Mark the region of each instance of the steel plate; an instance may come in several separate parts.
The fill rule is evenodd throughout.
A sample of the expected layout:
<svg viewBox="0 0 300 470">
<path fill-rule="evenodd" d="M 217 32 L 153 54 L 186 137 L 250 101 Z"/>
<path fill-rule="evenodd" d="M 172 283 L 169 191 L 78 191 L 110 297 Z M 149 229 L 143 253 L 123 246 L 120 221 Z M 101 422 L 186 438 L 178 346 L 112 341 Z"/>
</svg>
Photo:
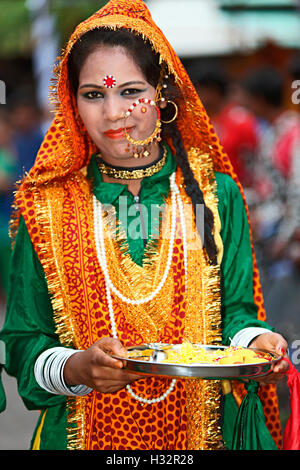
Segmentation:
<svg viewBox="0 0 300 470">
<path fill-rule="evenodd" d="M 143 351 L 150 349 L 157 353 L 167 348 L 178 349 L 181 345 L 177 345 L 158 343 L 151 343 L 127 348 L 128 354 L 135 350 L 140 356 L 136 358 L 124 357 L 113 355 L 111 356 L 124 362 L 126 369 L 140 375 L 151 376 L 158 376 L 189 379 L 196 378 L 210 379 L 214 380 L 221 379 L 232 379 L 236 378 L 247 379 L 261 377 L 269 374 L 273 365 L 282 358 L 271 353 L 273 359 L 267 362 L 248 364 L 214 364 L 200 363 L 182 364 L 164 363 L 152 357 L 143 358 Z M 229 347 L 225 346 L 197 345 L 195 347 L 204 349 L 207 351 L 219 349 L 225 349 Z M 256 351 L 270 354 L 269 352 L 256 349 L 248 348 Z"/>
</svg>

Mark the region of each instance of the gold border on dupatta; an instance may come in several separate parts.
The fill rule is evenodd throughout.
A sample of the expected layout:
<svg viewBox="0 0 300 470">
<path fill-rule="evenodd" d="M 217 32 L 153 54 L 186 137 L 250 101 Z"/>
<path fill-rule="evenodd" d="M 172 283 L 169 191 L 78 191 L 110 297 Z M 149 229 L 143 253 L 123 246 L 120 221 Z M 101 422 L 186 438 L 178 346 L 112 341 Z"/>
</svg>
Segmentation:
<svg viewBox="0 0 300 470">
<path fill-rule="evenodd" d="M 38 189 L 34 189 L 34 195 L 35 205 L 37 209 L 37 220 L 43 232 L 44 242 L 39 245 L 40 253 L 39 257 L 44 270 L 51 299 L 53 309 L 54 321 L 56 328 L 56 332 L 62 345 L 66 347 L 74 347 L 80 349 L 80 339 L 72 313 L 72 309 L 68 293 L 67 285 L 64 274 L 63 251 L 62 243 L 63 221 L 63 205 L 65 194 L 65 190 L 62 184 L 54 182 L 46 186 L 42 186 Z M 67 450 L 85 450 L 85 403 L 86 397 L 67 397 L 68 418 L 67 431 Z M 83 178 L 79 176 L 73 175 L 73 180 L 79 183 Z"/>
</svg>

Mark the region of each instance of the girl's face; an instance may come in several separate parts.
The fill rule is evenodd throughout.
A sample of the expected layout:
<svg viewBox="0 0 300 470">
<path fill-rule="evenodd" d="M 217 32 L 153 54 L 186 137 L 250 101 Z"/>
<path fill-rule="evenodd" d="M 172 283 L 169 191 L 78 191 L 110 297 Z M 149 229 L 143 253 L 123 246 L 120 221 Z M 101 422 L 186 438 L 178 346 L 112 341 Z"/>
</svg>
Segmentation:
<svg viewBox="0 0 300 470">
<path fill-rule="evenodd" d="M 125 121 L 124 114 L 137 98 L 146 98 L 154 100 L 155 96 L 155 88 L 148 83 L 140 69 L 123 47 L 100 46 L 88 56 L 80 72 L 77 96 L 77 103 L 79 114 L 89 135 L 98 148 L 104 160 L 116 166 L 136 166 L 136 159 L 132 156 L 132 152 L 128 153 L 128 143 L 124 135 L 124 128 L 126 123 L 126 130 L 134 140 L 144 140 L 152 134 L 156 125 L 157 115 L 155 108 L 150 105 L 138 105 Z M 143 163 L 148 163 L 158 157 L 159 151 L 158 145 L 153 143 L 149 157 L 143 157 Z M 104 86 L 104 78 L 112 75 L 115 85 L 111 88 Z"/>
</svg>

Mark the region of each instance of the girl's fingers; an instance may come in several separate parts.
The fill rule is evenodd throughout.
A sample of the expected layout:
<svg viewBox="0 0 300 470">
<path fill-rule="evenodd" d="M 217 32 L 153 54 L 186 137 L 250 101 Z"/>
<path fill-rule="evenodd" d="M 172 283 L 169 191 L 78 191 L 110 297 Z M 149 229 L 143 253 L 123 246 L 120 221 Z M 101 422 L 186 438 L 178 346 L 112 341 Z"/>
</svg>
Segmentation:
<svg viewBox="0 0 300 470">
<path fill-rule="evenodd" d="M 284 374 L 288 371 L 289 367 L 289 363 L 284 356 L 277 364 L 275 364 L 273 371 L 275 373 L 280 373 Z"/>
<path fill-rule="evenodd" d="M 275 353 L 279 355 L 283 356 L 287 354 L 288 345 L 284 338 L 280 338 L 278 342 L 275 347 Z"/>
<path fill-rule="evenodd" d="M 121 369 L 125 366 L 123 362 L 110 356 L 113 354 L 120 357 L 126 357 L 126 350 L 120 341 L 116 339 L 112 338 L 103 338 L 94 344 L 98 349 L 98 353 L 96 359 L 98 365 L 111 368 L 116 368 Z"/>
<path fill-rule="evenodd" d="M 122 356 L 126 357 L 126 350 L 125 348 L 119 340 L 114 338 L 102 338 L 102 339 L 96 342 L 95 345 L 96 345 L 105 352 L 108 352 L 115 355 Z"/>
</svg>

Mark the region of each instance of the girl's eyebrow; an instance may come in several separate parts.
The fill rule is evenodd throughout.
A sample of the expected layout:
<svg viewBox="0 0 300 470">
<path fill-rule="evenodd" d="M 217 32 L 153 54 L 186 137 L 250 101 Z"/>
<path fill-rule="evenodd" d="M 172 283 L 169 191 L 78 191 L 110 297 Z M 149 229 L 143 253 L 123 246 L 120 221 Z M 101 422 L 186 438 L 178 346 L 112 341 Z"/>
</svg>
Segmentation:
<svg viewBox="0 0 300 470">
<path fill-rule="evenodd" d="M 146 82 L 140 81 L 129 81 L 118 86 L 118 88 L 122 88 L 128 86 L 137 85 L 141 85 L 145 86 L 146 84 Z M 85 88 L 89 88 L 104 89 L 107 87 L 95 84 L 84 84 L 80 86 L 79 89 Z"/>
<path fill-rule="evenodd" d="M 119 88 L 121 88 L 134 85 L 143 85 L 143 86 L 147 85 L 147 83 L 142 81 L 131 81 L 124 83 L 120 85 L 119 84 Z"/>
</svg>

